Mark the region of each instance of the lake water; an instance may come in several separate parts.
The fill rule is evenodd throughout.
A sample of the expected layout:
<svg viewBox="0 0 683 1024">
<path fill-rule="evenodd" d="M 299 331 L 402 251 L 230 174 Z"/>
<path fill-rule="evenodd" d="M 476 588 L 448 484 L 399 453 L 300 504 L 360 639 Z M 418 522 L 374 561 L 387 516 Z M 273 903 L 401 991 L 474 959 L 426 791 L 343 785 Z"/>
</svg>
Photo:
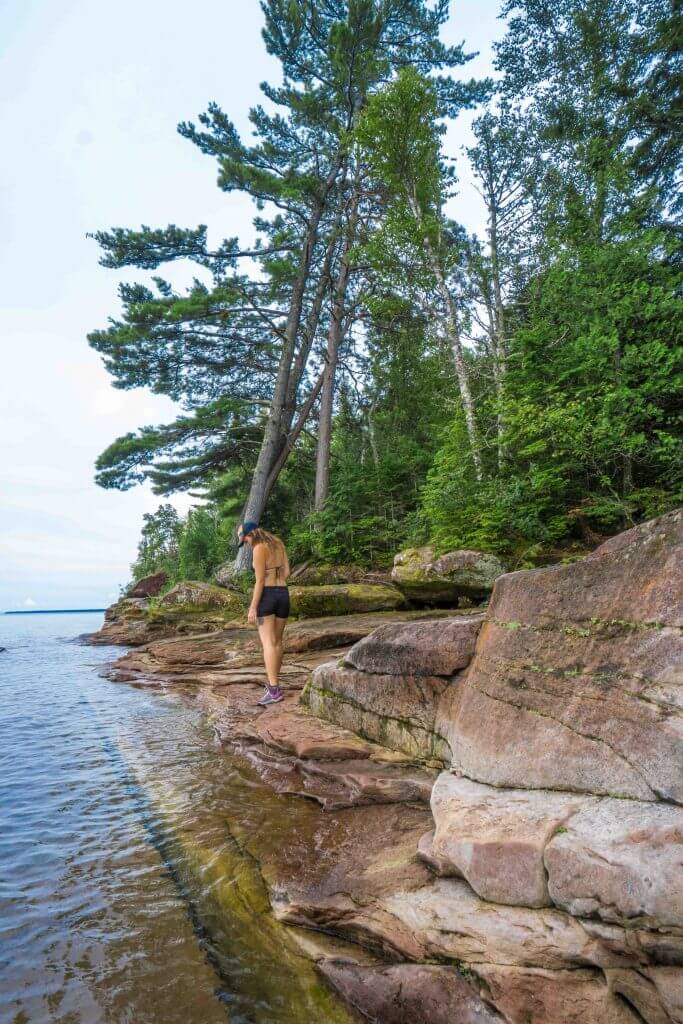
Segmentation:
<svg viewBox="0 0 683 1024">
<path fill-rule="evenodd" d="M 272 797 L 244 767 L 212 748 L 209 728 L 187 700 L 104 681 L 97 673 L 121 650 L 74 644 L 73 637 L 99 628 L 101 614 L 0 616 L 0 717 L 0 1021 L 4 1024 L 95 1024 L 214 1024 L 304 1024 L 326 1022 L 348 1024 L 350 1017 L 317 979 L 310 964 L 283 946 L 267 909 L 262 883 L 236 846 L 233 825 L 263 827 L 264 809 Z"/>
</svg>

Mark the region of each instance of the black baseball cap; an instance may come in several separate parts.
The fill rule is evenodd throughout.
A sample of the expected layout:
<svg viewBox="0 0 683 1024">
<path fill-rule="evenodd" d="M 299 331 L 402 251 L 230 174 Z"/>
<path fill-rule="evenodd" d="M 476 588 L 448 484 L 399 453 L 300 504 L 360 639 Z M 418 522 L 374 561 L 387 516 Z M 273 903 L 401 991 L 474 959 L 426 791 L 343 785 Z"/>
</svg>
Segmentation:
<svg viewBox="0 0 683 1024">
<path fill-rule="evenodd" d="M 253 521 L 246 521 L 238 527 L 239 547 L 242 547 L 245 542 L 244 538 L 253 531 L 258 528 L 258 523 Z"/>
</svg>

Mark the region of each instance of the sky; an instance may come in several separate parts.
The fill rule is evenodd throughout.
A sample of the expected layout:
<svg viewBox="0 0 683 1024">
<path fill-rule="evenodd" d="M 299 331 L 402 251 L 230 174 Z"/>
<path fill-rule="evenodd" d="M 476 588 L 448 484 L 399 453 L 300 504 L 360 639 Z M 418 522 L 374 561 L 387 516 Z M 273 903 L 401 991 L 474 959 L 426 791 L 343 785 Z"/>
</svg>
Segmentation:
<svg viewBox="0 0 683 1024">
<path fill-rule="evenodd" d="M 216 163 L 175 132 L 179 121 L 194 120 L 215 100 L 245 134 L 249 134 L 248 109 L 260 100 L 259 82 L 277 79 L 277 63 L 266 54 L 260 35 L 262 18 L 258 0 L 125 0 L 107 4 L 83 0 L 2 0 L 0 7 L 0 134 L 6 147 L 0 177 L 0 609 L 105 607 L 129 579 L 144 514 L 165 501 L 144 485 L 125 492 L 99 489 L 94 482 L 94 459 L 114 438 L 143 425 L 171 421 L 178 410 L 171 401 L 146 390 L 114 390 L 98 355 L 88 347 L 86 334 L 119 314 L 118 282 L 149 279 L 147 271 L 115 271 L 98 266 L 99 247 L 86 233 L 113 227 L 208 225 L 210 245 L 234 234 L 251 243 L 253 207 L 245 197 L 224 194 L 216 186 Z M 441 35 L 448 44 L 464 41 L 466 52 L 480 51 L 461 73 L 466 77 L 491 73 L 491 42 L 501 35 L 498 0 L 452 0 L 450 18 Z M 466 174 L 450 210 L 469 230 L 482 230 L 484 219 L 481 203 Z M 452 157 L 470 140 L 468 114 L 449 127 L 445 149 Z M 178 287 L 190 281 L 193 269 L 177 265 L 160 271 Z M 197 500 L 181 494 L 170 499 L 182 513 Z"/>
</svg>

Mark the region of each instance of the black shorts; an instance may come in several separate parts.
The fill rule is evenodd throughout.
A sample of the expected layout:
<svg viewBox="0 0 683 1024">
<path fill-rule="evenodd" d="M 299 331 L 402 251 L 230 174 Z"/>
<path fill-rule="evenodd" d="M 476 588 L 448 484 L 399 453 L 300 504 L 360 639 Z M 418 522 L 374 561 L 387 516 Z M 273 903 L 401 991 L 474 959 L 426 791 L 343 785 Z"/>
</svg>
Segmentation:
<svg viewBox="0 0 683 1024">
<path fill-rule="evenodd" d="M 266 586 L 263 590 L 261 598 L 257 607 L 257 618 L 261 619 L 272 614 L 281 619 L 288 619 L 290 612 L 290 600 L 288 588 L 285 586 Z"/>
</svg>

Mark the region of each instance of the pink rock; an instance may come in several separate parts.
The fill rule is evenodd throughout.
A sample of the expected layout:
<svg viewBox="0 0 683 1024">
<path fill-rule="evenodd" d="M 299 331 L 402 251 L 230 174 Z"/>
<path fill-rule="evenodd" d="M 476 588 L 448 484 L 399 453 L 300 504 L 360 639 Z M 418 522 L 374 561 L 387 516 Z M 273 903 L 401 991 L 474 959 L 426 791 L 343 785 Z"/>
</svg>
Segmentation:
<svg viewBox="0 0 683 1024">
<path fill-rule="evenodd" d="M 444 694 L 437 717 L 437 729 L 450 745 L 456 772 L 495 786 L 572 790 L 646 800 L 661 799 L 683 802 L 683 639 L 679 627 L 683 619 L 683 511 L 649 522 L 611 540 L 581 562 L 503 576 L 496 581 L 487 621 L 479 634 L 475 656 L 460 685 Z"/>
<path fill-rule="evenodd" d="M 543 858 L 545 848 L 555 831 L 580 808 L 594 804 L 596 799 L 575 794 L 528 790 L 500 790 L 443 772 L 432 790 L 431 804 L 436 826 L 431 852 L 432 859 L 440 865 L 439 874 L 463 876 L 481 898 L 498 903 L 532 907 L 550 906 L 552 901 L 549 895 Z"/>
<path fill-rule="evenodd" d="M 353 646 L 346 656 L 346 662 L 357 669 L 370 673 L 405 676 L 450 676 L 468 665 L 473 655 L 477 636 L 484 619 L 484 615 L 464 615 L 441 619 L 402 623 L 382 626 Z"/>
<path fill-rule="evenodd" d="M 683 927 L 683 808 L 668 805 L 609 799 L 603 799 L 584 808 L 567 821 L 566 830 L 552 838 L 545 852 L 549 891 L 553 902 L 576 916 L 597 916 L 608 921 L 645 924 L 648 928 Z"/>
</svg>

